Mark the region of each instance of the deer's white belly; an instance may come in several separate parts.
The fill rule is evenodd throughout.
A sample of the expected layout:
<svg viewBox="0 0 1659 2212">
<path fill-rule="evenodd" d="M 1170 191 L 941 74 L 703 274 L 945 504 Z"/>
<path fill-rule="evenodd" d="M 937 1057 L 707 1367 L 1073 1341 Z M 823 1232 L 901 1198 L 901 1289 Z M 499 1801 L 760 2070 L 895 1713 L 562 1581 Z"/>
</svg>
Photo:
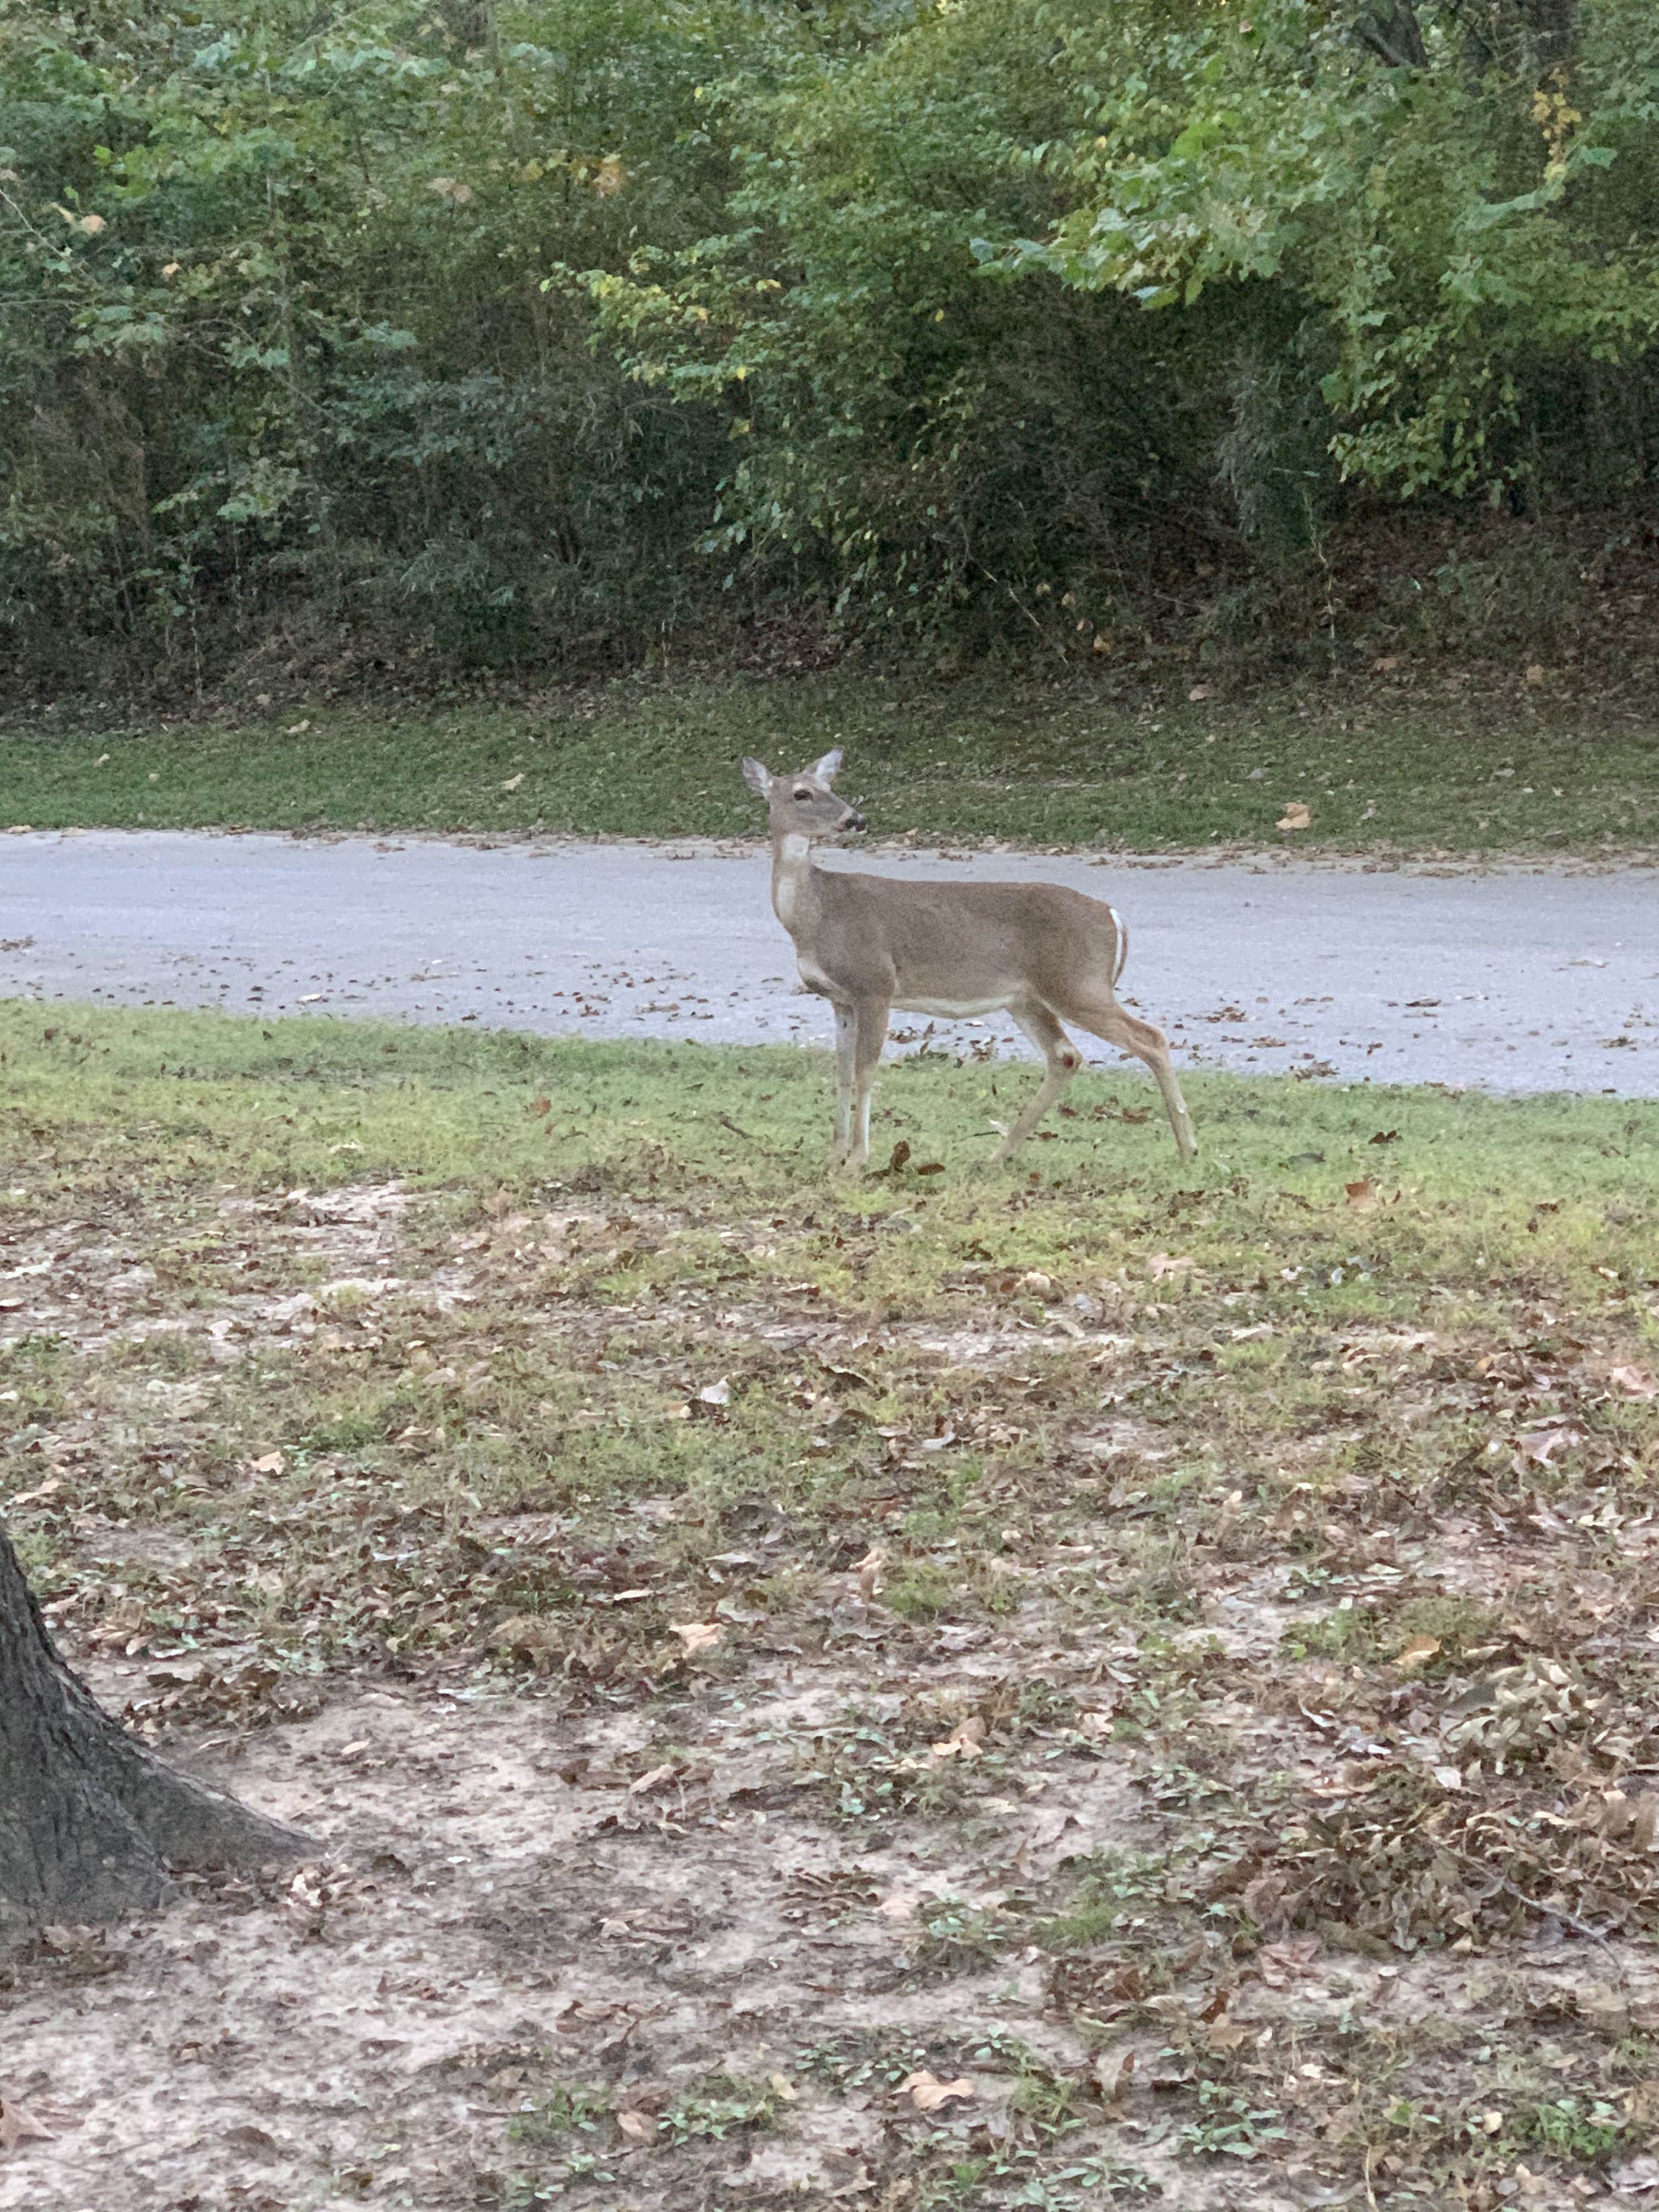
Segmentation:
<svg viewBox="0 0 1659 2212">
<path fill-rule="evenodd" d="M 1008 1003 L 1006 997 L 1000 995 L 955 1000 L 906 997 L 896 999 L 893 1003 L 896 1009 L 921 1013 L 942 1019 L 966 1019 L 1003 1010 Z"/>
</svg>

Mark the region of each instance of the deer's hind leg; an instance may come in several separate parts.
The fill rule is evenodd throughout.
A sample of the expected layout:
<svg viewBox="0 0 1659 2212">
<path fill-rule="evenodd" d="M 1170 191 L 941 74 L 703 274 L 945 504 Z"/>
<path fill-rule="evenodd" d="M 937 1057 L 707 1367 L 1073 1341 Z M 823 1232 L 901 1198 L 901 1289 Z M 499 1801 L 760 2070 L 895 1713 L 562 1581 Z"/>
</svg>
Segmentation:
<svg viewBox="0 0 1659 2212">
<path fill-rule="evenodd" d="M 1082 1065 L 1082 1056 L 1052 1011 L 1040 1001 L 1023 1001 L 1007 1009 L 1029 1041 L 1045 1056 L 1045 1074 L 1036 1095 L 1013 1123 L 993 1158 L 999 1160 L 1009 1157 L 1026 1139 L 1072 1081 Z"/>
<path fill-rule="evenodd" d="M 1194 1157 L 1197 1149 L 1190 1118 L 1163 1032 L 1152 1024 L 1126 1012 L 1109 993 L 1101 996 L 1081 999 L 1066 1007 L 1066 1017 L 1079 1026 L 1146 1062 L 1158 1081 L 1179 1152 L 1183 1159 Z"/>
</svg>

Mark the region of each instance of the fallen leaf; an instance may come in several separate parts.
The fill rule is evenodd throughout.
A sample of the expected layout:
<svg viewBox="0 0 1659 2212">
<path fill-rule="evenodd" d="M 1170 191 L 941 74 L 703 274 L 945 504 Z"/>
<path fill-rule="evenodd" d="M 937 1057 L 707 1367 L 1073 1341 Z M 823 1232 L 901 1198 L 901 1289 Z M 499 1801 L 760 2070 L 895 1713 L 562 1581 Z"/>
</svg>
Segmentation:
<svg viewBox="0 0 1659 2212">
<path fill-rule="evenodd" d="M 981 1756 L 985 1732 L 985 1722 L 979 1715 L 972 1715 L 963 1722 L 945 1737 L 930 1746 L 928 1756 L 938 1762 L 953 1759 L 974 1759 Z"/>
<path fill-rule="evenodd" d="M 1309 806 L 1303 802 L 1291 802 L 1286 805 L 1284 814 L 1278 819 L 1275 826 L 1282 830 L 1292 831 L 1304 830 L 1311 826 L 1312 817 Z"/>
<path fill-rule="evenodd" d="M 664 1763 L 649 1770 L 629 1784 L 629 1796 L 638 1796 L 647 1793 L 674 1777 L 676 1769 L 672 1763 Z"/>
<path fill-rule="evenodd" d="M 682 1638 L 687 1656 L 704 1650 L 714 1648 L 721 1641 L 724 1632 L 723 1626 L 717 1622 L 691 1622 L 680 1625 L 671 1625 L 670 1632 Z"/>
<path fill-rule="evenodd" d="M 25 2140 L 53 2141 L 56 2136 L 23 2105 L 9 2097 L 0 2107 L 0 2151 L 10 2154 Z"/>
<path fill-rule="evenodd" d="M 1516 1456 L 1518 1462 L 1548 1466 L 1556 1451 L 1571 1448 L 1583 1442 L 1583 1432 L 1570 1424 L 1528 1432 L 1518 1440 Z"/>
<path fill-rule="evenodd" d="M 106 227 L 106 219 L 97 215 L 89 213 L 80 217 L 75 227 L 82 234 L 88 236 L 95 236 L 102 233 Z"/>
<path fill-rule="evenodd" d="M 696 1397 L 698 1402 L 710 1407 L 721 1407 L 727 1406 L 731 1401 L 731 1390 L 729 1379 L 723 1377 L 697 1391 Z"/>
<path fill-rule="evenodd" d="M 1096 2059 L 1093 2069 L 1096 2081 L 1109 2105 L 1117 2103 L 1128 2086 L 1137 2065 L 1137 2053 L 1132 2049 L 1126 2052 L 1115 2068 L 1108 2057 L 1103 2057 Z"/>
<path fill-rule="evenodd" d="M 653 2140 L 657 2131 L 655 2120 L 648 2115 L 635 2110 L 621 2110 L 616 2115 L 618 2130 L 630 2141 L 642 2142 Z"/>
<path fill-rule="evenodd" d="M 1547 680 L 1547 671 L 1542 664 L 1534 662 L 1528 665 L 1524 672 L 1523 684 L 1526 689 L 1532 690 L 1543 688 Z"/>
<path fill-rule="evenodd" d="M 61 1479 L 55 1476 L 36 1489 L 16 1494 L 9 1502 L 8 1510 L 14 1510 L 44 1500 L 58 1493 L 62 1486 Z"/>
<path fill-rule="evenodd" d="M 1285 1901 L 1286 1886 L 1285 1875 L 1278 1870 L 1269 1870 L 1255 1877 L 1242 1892 L 1244 1909 L 1258 1929 L 1266 1931 L 1271 1930 L 1276 1923 L 1281 1925 L 1287 1916 Z"/>
<path fill-rule="evenodd" d="M 247 2155 L 264 2160 L 273 2159 L 279 2155 L 280 2148 L 276 2138 L 266 2130 L 252 2124 L 241 2124 L 226 2130 L 222 2140 L 228 2145 Z"/>
<path fill-rule="evenodd" d="M 1396 1656 L 1395 1664 L 1403 1671 L 1411 1672 L 1419 1669 L 1440 1652 L 1441 1645 L 1437 1639 L 1424 1636 L 1412 1639 Z"/>
<path fill-rule="evenodd" d="M 1322 1941 L 1317 1935 L 1309 1935 L 1262 1946 L 1256 1954 L 1255 1963 L 1265 1985 L 1277 1989 L 1311 1972 L 1319 1953 Z"/>
<path fill-rule="evenodd" d="M 525 781 L 525 773 L 520 771 L 501 782 L 500 788 L 503 793 L 510 793 L 519 788 Z"/>
<path fill-rule="evenodd" d="M 252 1472 L 261 1474 L 276 1474 L 282 1472 L 285 1463 L 283 1453 L 279 1450 L 273 1450 L 252 1462 Z"/>
<path fill-rule="evenodd" d="M 904 1921 L 915 1917 L 920 1899 L 919 1893 L 897 1891 L 879 1903 L 875 1909 L 880 1916 L 893 1921 Z"/>
<path fill-rule="evenodd" d="M 899 2086 L 901 2094 L 908 2094 L 917 2110 L 926 2113 L 937 2112 L 951 2100 L 972 2101 L 976 2094 L 973 2085 L 965 2076 L 949 2081 L 941 2081 L 930 2069 L 910 2074 Z"/>
<path fill-rule="evenodd" d="M 1348 1203 L 1358 1210 L 1368 1210 L 1375 1206 L 1378 1199 L 1378 1191 L 1368 1176 L 1344 1184 Z"/>
<path fill-rule="evenodd" d="M 856 1565 L 860 1595 L 866 1601 L 873 1599 L 879 1587 L 880 1571 L 886 1563 L 887 1554 L 884 1548 L 873 1546 Z"/>
<path fill-rule="evenodd" d="M 1189 689 L 1187 696 L 1189 702 L 1197 703 L 1212 696 L 1212 688 L 1206 684 L 1197 684 Z"/>
<path fill-rule="evenodd" d="M 1032 1849 L 1046 1850 L 1057 1842 L 1068 1827 L 1083 1824 L 1077 1814 L 1069 1808 L 1051 1807 L 1040 1813 L 1026 1841 Z"/>
<path fill-rule="evenodd" d="M 1367 1141 L 1369 1145 L 1381 1146 L 1398 1141 L 1400 1134 L 1399 1129 L 1390 1128 L 1375 1133 Z"/>
<path fill-rule="evenodd" d="M 1224 2054 L 1238 2049 L 1246 2039 L 1247 2033 L 1244 2027 L 1231 2021 L 1224 2015 L 1208 2024 L 1204 2034 L 1206 2046 L 1212 2053 Z"/>
<path fill-rule="evenodd" d="M 1611 1386 L 1623 1395 L 1632 1398 L 1650 1401 L 1659 1395 L 1659 1386 L 1651 1372 L 1645 1368 L 1633 1365 L 1620 1365 L 1610 1369 L 1608 1378 Z"/>
<path fill-rule="evenodd" d="M 1162 1252 L 1152 1254 L 1146 1264 L 1146 1271 L 1149 1278 L 1154 1280 L 1160 1280 L 1179 1272 L 1193 1269 L 1196 1263 L 1191 1257 L 1173 1255 Z"/>
<path fill-rule="evenodd" d="M 308 719 L 301 720 L 288 727 L 285 733 L 290 735 L 304 734 L 311 729 L 311 724 Z"/>
</svg>

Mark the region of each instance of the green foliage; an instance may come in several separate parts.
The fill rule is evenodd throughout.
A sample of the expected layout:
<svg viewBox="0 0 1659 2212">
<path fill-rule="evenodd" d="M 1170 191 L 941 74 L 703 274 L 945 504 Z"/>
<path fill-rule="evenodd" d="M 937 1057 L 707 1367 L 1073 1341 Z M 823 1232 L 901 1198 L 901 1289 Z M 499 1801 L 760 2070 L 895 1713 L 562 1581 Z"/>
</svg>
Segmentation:
<svg viewBox="0 0 1659 2212">
<path fill-rule="evenodd" d="M 569 0 L 548 7 L 379 4 L 325 21 L 283 0 L 228 0 L 209 18 L 183 8 L 138 19 L 112 8 L 13 23 L 0 46 L 0 136 L 7 140 L 0 233 L 13 334 L 0 384 L 9 465 L 0 526 L 0 588 L 10 622 L 71 612 L 77 627 L 157 634 L 184 654 L 203 608 L 228 602 L 247 620 L 273 594 L 333 614 L 385 601 L 434 624 L 440 645 L 484 659 L 623 635 L 674 611 L 679 562 L 707 474 L 695 410 L 675 414 L 589 351 L 586 316 L 539 281 L 561 258 L 617 257 L 640 228 L 666 239 L 717 208 L 720 162 L 687 126 L 721 25 L 718 10 Z"/>
<path fill-rule="evenodd" d="M 1287 2133 L 1279 2108 L 1255 2104 L 1244 2088 L 1204 2078 L 1198 2082 L 1200 2117 L 1182 2125 L 1178 2137 L 1183 2149 L 1197 2156 L 1229 2156 L 1246 2160 L 1256 2158 L 1269 2143 L 1285 2139 Z"/>
<path fill-rule="evenodd" d="M 1329 410 L 1328 450 L 1342 473 L 1401 494 L 1554 487 L 1570 472 L 1607 493 L 1644 480 L 1642 443 L 1653 427 L 1644 368 L 1659 328 L 1659 170 L 1651 125 L 1659 103 L 1659 24 L 1639 0 L 1582 0 L 1571 40 L 1546 34 L 1544 21 L 1574 23 L 1574 9 L 1510 4 L 1475 11 L 1434 0 L 1364 9 L 1282 0 L 1243 13 L 1161 6 L 1115 9 L 1099 29 L 1054 23 L 1064 75 L 1093 112 L 1060 144 L 1023 150 L 1074 203 L 1046 239 L 980 248 L 989 266 L 1048 274 L 1190 315 L 1218 292 L 1256 330 L 1278 313 L 1288 360 Z"/>
<path fill-rule="evenodd" d="M 414 641 L 474 665 L 617 658 L 719 610 L 811 602 L 841 627 L 1090 657 L 1139 649 L 1155 577 L 1230 568 L 1202 617 L 1218 639 L 1279 617 L 1259 580 L 1328 574 L 1333 535 L 1383 497 L 1506 500 L 1519 512 L 1633 510 L 1650 478 L 1659 417 L 1650 368 L 1659 323 L 1659 24 L 1645 1 L 1266 0 L 1246 14 L 1186 1 L 844 0 L 808 10 L 773 0 L 386 0 L 323 16 L 289 0 L 227 0 L 133 14 L 98 0 L 74 15 L 18 14 L 0 27 L 0 259 L 9 314 L 0 385 L 0 623 L 29 667 L 83 675 L 89 639 L 196 683 L 214 653 L 357 624 L 368 660 Z M 1498 556 L 1480 570 L 1449 564 L 1435 613 L 1452 630 L 1509 585 Z"/>
<path fill-rule="evenodd" d="M 592 2136 L 611 2109 L 611 2096 L 605 2088 L 561 2083 L 556 2087 L 551 2096 L 536 2110 L 515 2116 L 509 2130 L 514 2142 L 538 2144 L 557 2142 L 573 2134 Z"/>
<path fill-rule="evenodd" d="M 1519 2118 L 1514 2129 L 1518 2138 L 1553 2152 L 1558 2156 L 1591 2165 L 1604 2164 L 1628 2136 L 1628 2124 L 1616 2106 L 1601 2098 L 1565 2096 L 1537 2105 Z"/>
</svg>

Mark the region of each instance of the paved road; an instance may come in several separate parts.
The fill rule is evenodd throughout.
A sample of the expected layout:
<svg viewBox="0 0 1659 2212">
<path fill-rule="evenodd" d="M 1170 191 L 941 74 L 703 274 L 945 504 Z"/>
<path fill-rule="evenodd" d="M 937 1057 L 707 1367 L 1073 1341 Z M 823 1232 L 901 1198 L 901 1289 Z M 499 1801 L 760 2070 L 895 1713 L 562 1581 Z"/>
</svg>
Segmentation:
<svg viewBox="0 0 1659 2212">
<path fill-rule="evenodd" d="M 487 848 L 428 840 L 302 842 L 274 836 L 90 832 L 15 835 L 0 842 L 0 996 L 480 1023 L 557 1034 L 826 1042 L 831 1025 L 822 1001 L 798 994 L 790 945 L 769 911 L 765 855 L 748 848 L 568 844 Z M 1124 994 L 1167 1029 L 1186 1062 L 1517 1090 L 1580 1089 L 1659 1097 L 1659 875 L 1653 872 L 1377 872 L 1321 863 L 1091 860 L 1007 854 L 949 860 L 887 851 L 854 863 L 905 875 L 1029 876 L 1072 883 L 1119 906 L 1133 935 Z M 1006 1022 L 938 1027 L 938 1040 L 1025 1049 Z"/>
</svg>

